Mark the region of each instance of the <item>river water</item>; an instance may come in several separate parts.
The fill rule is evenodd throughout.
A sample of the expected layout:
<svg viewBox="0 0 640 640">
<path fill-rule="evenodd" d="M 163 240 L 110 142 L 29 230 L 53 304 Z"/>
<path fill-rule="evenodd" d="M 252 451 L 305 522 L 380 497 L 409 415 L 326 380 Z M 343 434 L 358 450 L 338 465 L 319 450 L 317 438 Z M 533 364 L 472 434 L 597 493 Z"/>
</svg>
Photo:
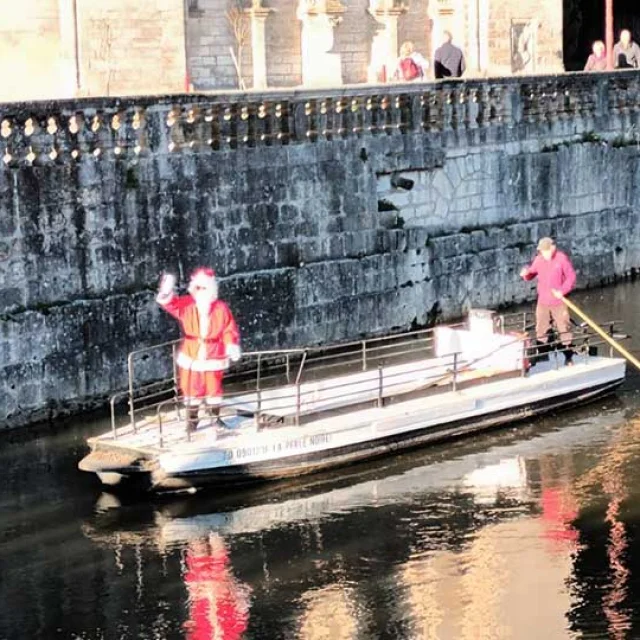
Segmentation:
<svg viewBox="0 0 640 640">
<path fill-rule="evenodd" d="M 0 441 L 0 639 L 237 639 L 470 639 L 640 638 L 640 377 L 632 372 L 618 396 L 557 416 L 526 422 L 508 429 L 339 472 L 223 496 L 201 495 L 128 502 L 103 492 L 94 478 L 75 469 L 85 451 L 84 438 L 109 428 L 105 419 L 76 420 L 44 433 L 14 434 Z M 574 299 L 599 320 L 620 319 L 637 338 L 626 346 L 640 351 L 640 284 L 630 283 L 577 295 Z"/>
</svg>

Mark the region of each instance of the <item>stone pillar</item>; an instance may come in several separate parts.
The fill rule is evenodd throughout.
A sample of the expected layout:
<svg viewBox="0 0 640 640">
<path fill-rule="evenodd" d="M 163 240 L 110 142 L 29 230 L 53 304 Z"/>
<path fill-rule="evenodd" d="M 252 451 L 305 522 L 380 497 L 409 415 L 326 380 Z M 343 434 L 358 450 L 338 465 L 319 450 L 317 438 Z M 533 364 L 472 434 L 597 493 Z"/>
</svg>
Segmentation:
<svg viewBox="0 0 640 640">
<path fill-rule="evenodd" d="M 371 0 L 368 10 L 378 24 L 378 30 L 373 37 L 371 51 L 370 64 L 368 70 L 368 82 L 384 82 L 390 79 L 394 69 L 398 55 L 398 17 L 407 10 L 404 6 L 397 7 L 394 0 Z"/>
<path fill-rule="evenodd" d="M 615 62 L 613 59 L 614 35 L 614 21 L 613 0 L 605 0 L 605 42 L 607 54 L 607 69 L 611 70 L 615 67 Z"/>
<path fill-rule="evenodd" d="M 302 62 L 302 79 L 305 86 L 316 87 L 340 86 L 342 83 L 341 55 L 331 52 L 334 41 L 333 29 L 341 20 L 340 14 L 344 13 L 344 8 L 339 0 L 299 0 L 297 16 L 302 23 L 301 40 Z"/>
<path fill-rule="evenodd" d="M 266 47 L 265 32 L 266 20 L 272 9 L 266 8 L 262 6 L 262 0 L 252 0 L 252 4 L 251 8 L 245 10 L 249 17 L 251 32 L 252 63 L 253 69 L 253 89 L 263 89 L 267 87 Z"/>
<path fill-rule="evenodd" d="M 76 0 L 58 0 L 58 15 L 60 42 L 60 57 L 59 68 L 61 92 L 64 97 L 75 97 L 79 91 L 79 70 L 78 65 L 79 57 L 78 53 L 77 12 Z"/>
</svg>

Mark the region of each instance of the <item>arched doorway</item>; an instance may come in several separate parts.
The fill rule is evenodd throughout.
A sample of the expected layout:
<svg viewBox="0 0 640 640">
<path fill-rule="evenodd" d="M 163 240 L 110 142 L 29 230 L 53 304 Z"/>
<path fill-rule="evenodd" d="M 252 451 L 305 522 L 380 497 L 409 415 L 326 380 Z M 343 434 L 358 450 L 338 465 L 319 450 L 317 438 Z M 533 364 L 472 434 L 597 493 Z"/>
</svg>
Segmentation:
<svg viewBox="0 0 640 640">
<path fill-rule="evenodd" d="M 591 50 L 591 46 L 594 40 L 605 40 L 605 0 L 563 0 L 563 56 L 566 71 L 582 70 Z M 617 41 L 620 30 L 626 28 L 631 30 L 635 42 L 640 42 L 640 2 L 636 0 L 613 0 L 614 12 L 614 41 Z"/>
</svg>

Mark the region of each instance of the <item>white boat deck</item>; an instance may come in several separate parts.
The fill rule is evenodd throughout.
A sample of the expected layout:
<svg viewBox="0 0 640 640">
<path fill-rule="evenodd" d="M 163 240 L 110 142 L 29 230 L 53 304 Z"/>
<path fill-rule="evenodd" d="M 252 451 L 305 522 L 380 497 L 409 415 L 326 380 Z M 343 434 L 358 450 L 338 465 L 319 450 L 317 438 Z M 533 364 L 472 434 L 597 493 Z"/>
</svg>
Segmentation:
<svg viewBox="0 0 640 640">
<path fill-rule="evenodd" d="M 384 396 L 404 394 L 433 386 L 439 383 L 450 382 L 453 368 L 453 357 L 444 357 L 418 360 L 402 364 L 384 367 L 381 372 L 376 369 L 341 375 L 316 381 L 302 382 L 300 386 L 300 402 L 299 411 L 301 415 L 345 407 L 357 403 L 372 402 L 378 399 L 382 385 Z M 262 391 L 259 398 L 257 393 L 253 392 L 233 397 L 228 405 L 235 410 L 251 414 L 259 412 L 279 418 L 294 417 L 298 412 L 297 404 L 298 394 L 296 385 L 287 385 Z M 468 363 L 461 360 L 457 363 L 458 371 L 463 372 Z"/>
<path fill-rule="evenodd" d="M 261 391 L 259 401 L 257 392 L 246 393 L 223 401 L 222 418 L 228 429 L 212 426 L 210 419 L 204 418 L 200 420 L 197 431 L 187 437 L 184 409 L 165 411 L 162 415 L 162 439 L 157 415 L 151 415 L 136 422 L 136 431 L 128 424 L 117 429 L 117 439 L 111 431 L 93 439 L 132 449 L 146 450 L 167 449 L 179 443 L 218 439 L 220 444 L 238 436 L 240 430 L 245 434 L 255 432 L 254 414 L 258 412 L 276 417 L 292 417 L 296 415 L 296 391 L 295 384 Z M 370 402 L 374 404 L 379 395 L 379 373 L 376 368 L 368 371 L 300 384 L 301 414 L 332 410 Z M 452 358 L 432 358 L 384 368 L 384 375 L 386 395 L 400 395 L 439 385 L 451 385 L 452 375 Z M 465 363 L 460 363 L 457 380 L 461 383 L 471 379 L 486 378 L 505 372 L 487 369 L 483 371 L 464 371 Z M 267 431 L 282 433 L 286 426 L 266 427 Z M 297 431 L 311 427 L 313 423 L 289 428 Z M 447 393 L 441 393 L 436 396 L 442 400 Z M 344 422 L 344 414 L 339 417 Z"/>
<path fill-rule="evenodd" d="M 183 420 L 175 411 L 163 415 L 162 444 L 157 417 L 138 423 L 136 433 L 128 426 L 118 429 L 116 440 L 111 432 L 92 439 L 92 443 L 103 443 L 111 449 L 132 450 L 159 457 L 162 466 L 169 472 L 178 471 L 186 465 L 191 469 L 251 462 L 338 447 L 403 433 L 416 429 L 495 412 L 550 398 L 624 377 L 624 360 L 609 358 L 576 356 L 574 367 L 559 366 L 563 358 L 552 355 L 550 361 L 538 363 L 527 376 L 484 382 L 459 391 L 445 391 L 392 404 L 379 408 L 373 403 L 377 397 L 377 385 L 374 394 L 365 386 L 377 378 L 378 372 L 374 369 L 375 378 L 359 375 L 356 385 L 362 385 L 362 396 L 358 401 L 372 401 L 370 408 L 346 409 L 338 415 L 319 414 L 318 418 L 300 426 L 267 427 L 257 431 L 253 417 L 223 416 L 228 429 L 217 427 L 202 419 L 199 428 L 188 438 Z M 397 366 L 404 389 L 425 386 L 425 379 L 416 376 L 417 362 Z M 334 408 L 337 400 L 332 391 L 326 398 L 316 397 L 314 407 Z M 244 403 L 249 410 L 257 401 L 251 394 L 245 394 Z M 459 381 L 481 374 L 477 372 L 459 374 Z M 274 394 L 267 402 L 281 400 L 281 395 Z M 321 389 L 321 383 L 308 383 L 312 388 Z M 262 398 L 262 411 L 266 405 Z"/>
</svg>

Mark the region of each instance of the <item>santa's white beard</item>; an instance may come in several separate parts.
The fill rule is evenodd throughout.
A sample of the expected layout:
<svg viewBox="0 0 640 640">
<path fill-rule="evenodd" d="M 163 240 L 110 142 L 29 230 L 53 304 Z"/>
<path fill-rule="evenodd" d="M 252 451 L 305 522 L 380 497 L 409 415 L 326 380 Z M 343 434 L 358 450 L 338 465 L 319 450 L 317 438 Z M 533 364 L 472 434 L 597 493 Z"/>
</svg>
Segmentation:
<svg viewBox="0 0 640 640">
<path fill-rule="evenodd" d="M 212 287 L 205 289 L 192 290 L 191 294 L 195 301 L 198 314 L 199 334 L 201 338 L 205 338 L 209 330 L 211 304 L 217 299 L 217 287 Z M 206 344 L 202 343 L 199 348 L 197 358 L 200 359 L 206 359 L 206 352 L 207 354 Z"/>
<path fill-rule="evenodd" d="M 199 333 L 201 338 L 205 338 L 207 336 L 209 329 L 209 314 L 212 301 L 213 301 L 209 293 L 205 295 L 199 294 L 196 298 L 196 307 L 198 314 Z M 206 344 L 202 343 L 198 350 L 197 358 L 202 360 L 206 358 Z"/>
<path fill-rule="evenodd" d="M 215 293 L 211 291 L 205 290 L 200 290 L 192 294 L 197 306 L 199 311 L 205 308 L 207 313 L 210 305 L 215 301 L 217 297 Z"/>
<path fill-rule="evenodd" d="M 205 302 L 196 302 L 196 306 L 201 322 L 204 317 L 208 317 L 211 304 L 210 300 Z"/>
<path fill-rule="evenodd" d="M 201 329 L 201 335 L 205 335 L 208 329 L 209 313 L 212 301 L 211 296 L 201 297 L 196 298 L 196 306 L 198 313 L 199 318 L 199 322 Z"/>
</svg>

